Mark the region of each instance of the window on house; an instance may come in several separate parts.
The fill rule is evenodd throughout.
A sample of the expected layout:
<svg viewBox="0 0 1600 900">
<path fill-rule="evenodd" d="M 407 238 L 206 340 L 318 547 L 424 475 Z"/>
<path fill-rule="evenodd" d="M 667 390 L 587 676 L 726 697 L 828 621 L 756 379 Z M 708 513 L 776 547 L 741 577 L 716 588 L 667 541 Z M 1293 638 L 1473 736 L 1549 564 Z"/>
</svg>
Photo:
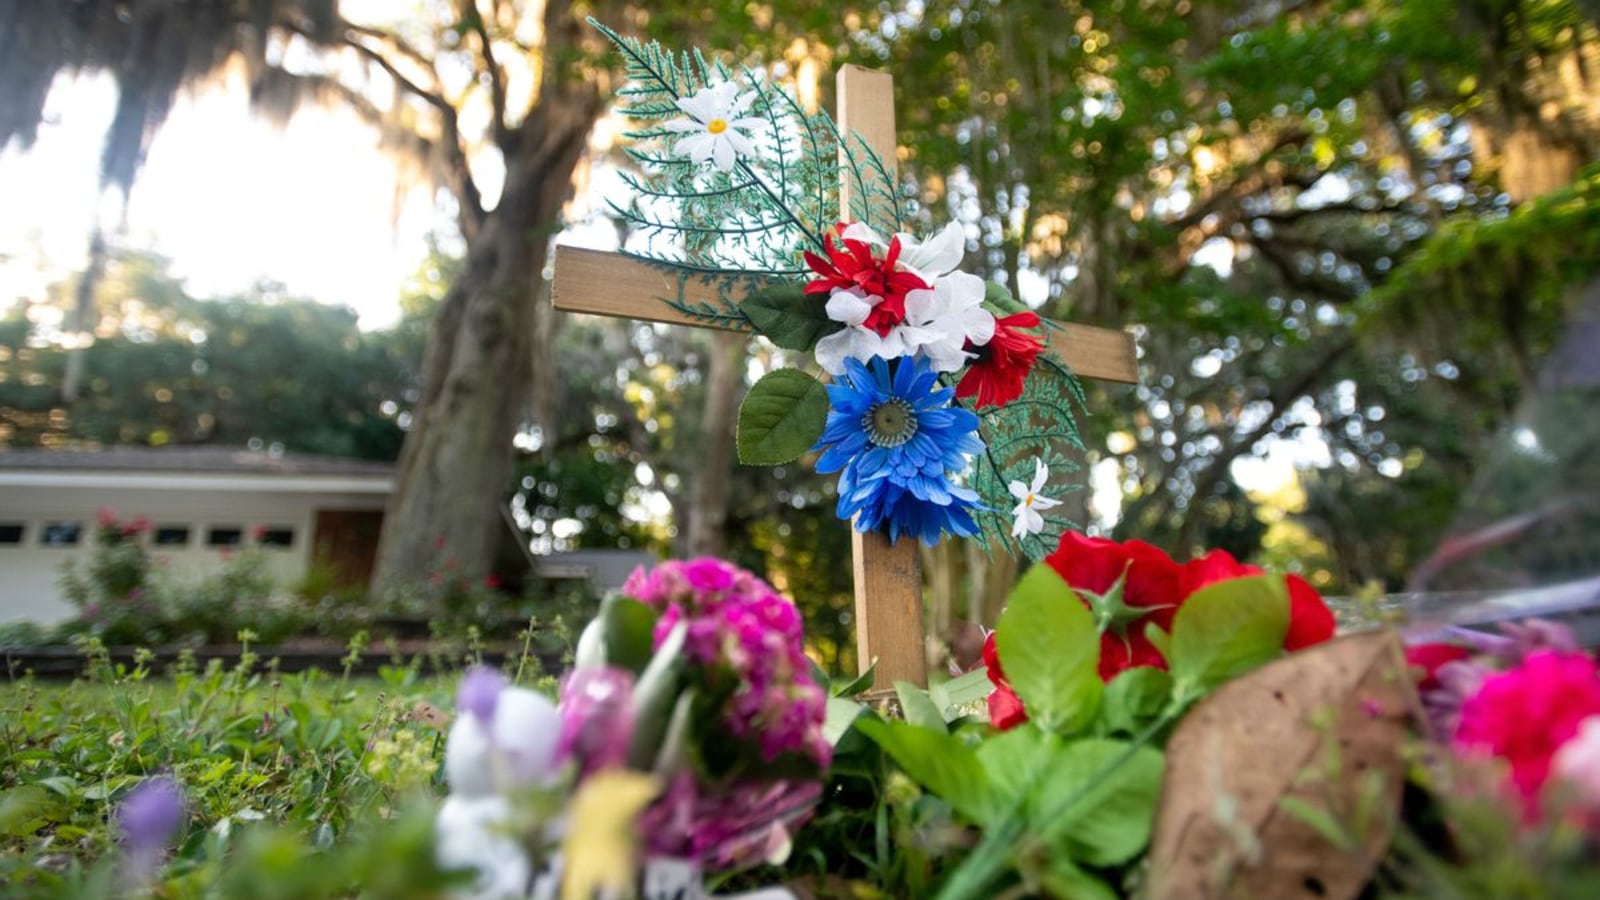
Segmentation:
<svg viewBox="0 0 1600 900">
<path fill-rule="evenodd" d="M 41 533 L 40 542 L 43 546 L 59 547 L 74 546 L 79 543 L 82 533 L 81 523 L 69 521 L 46 522 Z"/>
<path fill-rule="evenodd" d="M 155 527 L 152 540 L 154 545 L 171 547 L 182 546 L 187 546 L 190 540 L 191 530 L 189 526 L 181 525 L 163 525 Z"/>
<path fill-rule="evenodd" d="M 21 523 L 0 523 L 0 545 L 17 545 L 23 542 L 26 527 Z"/>
<path fill-rule="evenodd" d="M 243 534 L 242 527 L 213 527 L 208 530 L 206 540 L 207 546 L 214 547 L 234 547 L 242 544 Z"/>
<path fill-rule="evenodd" d="M 263 546 L 285 548 L 293 546 L 294 529 L 290 527 L 268 526 L 262 528 L 259 532 L 258 543 Z"/>
</svg>

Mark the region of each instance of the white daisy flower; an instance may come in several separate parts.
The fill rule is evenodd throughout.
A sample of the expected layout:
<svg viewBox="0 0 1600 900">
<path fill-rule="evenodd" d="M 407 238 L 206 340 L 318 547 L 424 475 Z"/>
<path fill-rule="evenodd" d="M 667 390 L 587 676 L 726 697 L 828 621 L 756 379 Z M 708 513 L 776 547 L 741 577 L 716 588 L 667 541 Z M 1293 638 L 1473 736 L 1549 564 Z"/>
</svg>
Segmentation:
<svg viewBox="0 0 1600 900">
<path fill-rule="evenodd" d="M 1009 491 L 1019 502 L 1012 512 L 1014 519 L 1012 534 L 1013 538 L 1042 533 L 1045 525 L 1041 512 L 1060 506 L 1060 501 L 1043 496 L 1041 492 L 1048 479 L 1048 470 L 1042 458 L 1035 458 L 1036 472 L 1031 486 L 1021 481 L 1011 481 L 1008 486 Z"/>
<path fill-rule="evenodd" d="M 757 150 L 746 131 L 763 127 L 766 123 L 764 119 L 743 116 L 757 97 L 754 91 L 739 92 L 737 83 L 726 81 L 699 90 L 694 95 L 676 100 L 676 104 L 689 118 L 666 122 L 665 129 L 686 135 L 674 143 L 673 153 L 680 156 L 688 156 L 697 164 L 712 162 L 720 172 L 731 171 L 739 157 L 756 155 Z"/>
</svg>

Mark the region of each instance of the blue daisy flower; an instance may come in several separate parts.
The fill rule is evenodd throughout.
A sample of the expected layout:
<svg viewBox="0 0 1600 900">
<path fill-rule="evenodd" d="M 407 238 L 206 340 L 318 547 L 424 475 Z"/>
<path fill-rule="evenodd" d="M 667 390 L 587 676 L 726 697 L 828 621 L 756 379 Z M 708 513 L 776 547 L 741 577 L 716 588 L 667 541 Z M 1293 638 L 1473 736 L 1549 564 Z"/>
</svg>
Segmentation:
<svg viewBox="0 0 1600 900">
<path fill-rule="evenodd" d="M 877 356 L 868 365 L 846 358 L 844 376 L 827 387 L 831 407 L 823 434 L 814 449 L 825 450 L 815 466 L 821 473 L 839 472 L 837 515 L 853 520 L 862 533 L 887 528 L 892 542 L 905 532 L 932 546 L 944 532 L 971 538 L 979 530 L 971 514 L 980 500 L 975 492 L 951 481 L 951 474 L 966 470 L 969 455 L 984 451 L 984 444 L 977 435 L 978 417 L 966 409 L 950 406 L 955 389 L 938 387 L 938 376 L 922 358 L 901 358 L 892 364 Z"/>
</svg>

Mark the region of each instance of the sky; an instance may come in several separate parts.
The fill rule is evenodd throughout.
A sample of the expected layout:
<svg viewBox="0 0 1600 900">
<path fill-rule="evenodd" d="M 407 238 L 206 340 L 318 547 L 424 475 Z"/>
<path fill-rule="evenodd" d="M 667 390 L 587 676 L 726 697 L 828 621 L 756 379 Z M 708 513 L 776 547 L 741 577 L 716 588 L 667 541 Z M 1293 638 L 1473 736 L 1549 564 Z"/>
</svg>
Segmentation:
<svg viewBox="0 0 1600 900">
<path fill-rule="evenodd" d="M 426 257 L 428 232 L 442 222 L 426 190 L 411 191 L 394 218 L 395 173 L 377 150 L 376 133 L 346 114 L 307 108 L 282 131 L 253 116 L 239 91 L 213 90 L 183 98 L 155 139 L 129 200 L 127 245 L 168 255 L 193 296 L 208 297 L 244 290 L 265 277 L 285 284 L 290 293 L 355 307 L 367 328 L 386 326 L 398 317 L 397 299 L 401 286 Z M 99 153 L 115 102 L 115 88 L 109 77 L 79 77 L 55 85 L 36 144 L 24 152 L 13 146 L 0 155 L 0 309 L 42 289 L 43 284 L 82 267 L 98 194 Z"/>
</svg>

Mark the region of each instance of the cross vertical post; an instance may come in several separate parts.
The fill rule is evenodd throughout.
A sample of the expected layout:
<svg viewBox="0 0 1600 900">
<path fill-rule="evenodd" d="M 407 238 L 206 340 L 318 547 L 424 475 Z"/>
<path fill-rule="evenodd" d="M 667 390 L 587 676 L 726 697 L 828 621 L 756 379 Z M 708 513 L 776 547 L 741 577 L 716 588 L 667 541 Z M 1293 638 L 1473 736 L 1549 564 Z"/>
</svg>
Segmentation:
<svg viewBox="0 0 1600 900">
<path fill-rule="evenodd" d="M 689 314 L 686 304 L 721 304 L 731 290 L 742 296 L 760 284 L 712 274 L 683 279 L 668 268 L 630 255 L 557 245 L 550 301 L 556 309 L 570 312 L 744 332 L 752 331 L 751 323 L 735 316 L 709 320 Z M 925 687 L 927 677 L 920 551 L 915 539 L 907 537 L 892 545 L 883 533 L 862 534 L 851 529 L 858 666 L 863 673 L 876 662 L 876 684 L 886 689 L 899 680 Z M 891 75 L 847 64 L 837 73 L 837 120 L 845 140 L 859 140 L 871 148 L 892 175 L 898 161 Z M 1052 323 L 1044 336 L 1051 350 L 1080 377 L 1132 384 L 1138 381 L 1137 351 L 1130 332 L 1069 323 Z M 850 221 L 851 185 L 848 178 L 840 178 L 841 220 Z"/>
<path fill-rule="evenodd" d="M 858 668 L 863 673 L 876 662 L 875 685 L 886 688 L 899 680 L 926 687 L 927 680 L 921 567 L 917 542 L 907 536 L 894 544 L 881 532 L 864 533 L 852 529 L 854 605 Z M 838 129 L 847 136 L 854 132 L 881 160 L 892 175 L 898 165 L 892 75 L 847 64 L 836 73 Z M 851 220 L 850 179 L 843 178 L 840 187 L 841 221 Z"/>
</svg>

